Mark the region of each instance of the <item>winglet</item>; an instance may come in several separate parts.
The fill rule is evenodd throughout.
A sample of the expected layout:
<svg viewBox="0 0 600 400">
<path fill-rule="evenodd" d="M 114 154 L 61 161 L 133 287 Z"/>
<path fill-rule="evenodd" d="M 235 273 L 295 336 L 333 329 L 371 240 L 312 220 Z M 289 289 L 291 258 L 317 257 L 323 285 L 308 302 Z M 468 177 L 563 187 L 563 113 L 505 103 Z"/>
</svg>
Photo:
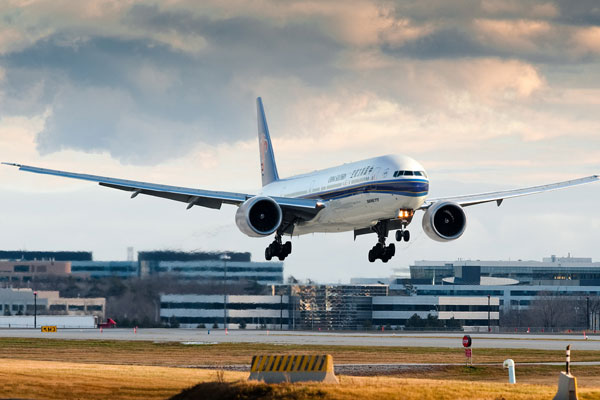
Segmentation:
<svg viewBox="0 0 600 400">
<path fill-rule="evenodd" d="M 261 98 L 259 96 L 256 101 L 257 105 L 258 135 L 261 167 L 262 185 L 264 186 L 274 181 L 279 180 L 273 149 L 267 124 L 264 109 Z"/>
</svg>

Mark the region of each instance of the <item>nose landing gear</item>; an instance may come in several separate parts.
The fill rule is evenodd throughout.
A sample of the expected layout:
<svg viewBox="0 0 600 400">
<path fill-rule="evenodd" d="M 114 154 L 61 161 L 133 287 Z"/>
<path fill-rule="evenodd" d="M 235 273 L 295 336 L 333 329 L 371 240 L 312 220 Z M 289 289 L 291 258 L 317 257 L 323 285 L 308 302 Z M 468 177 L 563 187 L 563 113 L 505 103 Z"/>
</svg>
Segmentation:
<svg viewBox="0 0 600 400">
<path fill-rule="evenodd" d="M 395 234 L 396 238 L 396 241 L 401 242 L 399 241 L 405 240 L 403 241 L 408 242 L 410 239 L 410 232 L 403 227 L 403 229 L 399 230 L 397 230 Z"/>
</svg>

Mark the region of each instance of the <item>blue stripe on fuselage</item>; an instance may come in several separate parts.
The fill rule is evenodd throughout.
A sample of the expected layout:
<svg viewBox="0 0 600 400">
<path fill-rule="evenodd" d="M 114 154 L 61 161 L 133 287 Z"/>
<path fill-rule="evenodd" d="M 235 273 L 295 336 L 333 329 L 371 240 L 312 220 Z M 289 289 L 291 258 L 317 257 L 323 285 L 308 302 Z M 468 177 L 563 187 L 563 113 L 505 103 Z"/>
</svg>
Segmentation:
<svg viewBox="0 0 600 400">
<path fill-rule="evenodd" d="M 371 182 L 364 182 L 357 185 L 319 192 L 301 197 L 303 198 L 329 200 L 342 198 L 364 193 L 377 193 L 394 194 L 412 197 L 420 197 L 428 194 L 429 182 L 425 180 L 409 180 L 401 179 L 399 180 L 391 180 Z"/>
</svg>

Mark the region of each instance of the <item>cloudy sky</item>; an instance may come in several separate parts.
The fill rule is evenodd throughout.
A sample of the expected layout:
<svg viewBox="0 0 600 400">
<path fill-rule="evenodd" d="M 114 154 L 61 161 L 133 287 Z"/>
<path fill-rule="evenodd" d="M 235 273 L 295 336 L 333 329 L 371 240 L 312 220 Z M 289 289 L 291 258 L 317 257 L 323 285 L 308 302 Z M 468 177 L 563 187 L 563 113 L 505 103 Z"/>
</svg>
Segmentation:
<svg viewBox="0 0 600 400">
<path fill-rule="evenodd" d="M 452 195 L 541 184 L 600 173 L 600 6 L 597 1 L 367 1 L 102 1 L 68 1 L 0 0 L 0 161 L 202 188 L 254 192 L 260 185 L 254 98 L 263 97 L 281 176 L 286 176 L 388 153 L 404 153 L 417 159 L 429 170 L 432 195 Z M 36 250 L 92 250 L 96 259 L 124 259 L 127 245 L 140 250 L 160 249 L 252 251 L 254 260 L 261 260 L 270 239 L 249 239 L 235 228 L 233 206 L 216 211 L 140 196 L 131 201 L 128 194 L 87 183 L 28 174 L 6 167 L 0 168 L 0 248 Z M 294 237 L 294 253 L 286 261 L 286 274 L 329 282 L 346 281 L 355 276 L 389 276 L 394 268 L 404 268 L 417 259 L 540 259 L 551 254 L 600 257 L 599 184 L 549 194 L 467 209 L 468 226 L 463 238 L 451 243 L 434 243 L 423 234 L 418 214 L 411 226 L 413 242 L 398 244 L 396 257 L 387 264 L 369 264 L 366 256 L 376 237 L 363 236 L 353 242 L 351 233 Z"/>
</svg>

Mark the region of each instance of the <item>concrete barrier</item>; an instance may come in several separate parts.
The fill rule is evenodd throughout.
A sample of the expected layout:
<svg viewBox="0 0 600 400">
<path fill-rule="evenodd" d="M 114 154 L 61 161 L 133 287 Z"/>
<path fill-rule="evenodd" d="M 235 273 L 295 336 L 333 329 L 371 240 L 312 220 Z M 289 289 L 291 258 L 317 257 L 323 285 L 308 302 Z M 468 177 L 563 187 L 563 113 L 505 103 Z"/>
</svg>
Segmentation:
<svg viewBox="0 0 600 400">
<path fill-rule="evenodd" d="M 575 377 L 571 375 L 561 371 L 559 378 L 558 391 L 553 400 L 578 400 L 577 389 L 577 381 Z"/>
<path fill-rule="evenodd" d="M 261 355 L 252 357 L 251 370 L 248 380 L 256 380 L 268 383 L 296 382 L 307 381 L 315 381 L 329 383 L 340 383 L 334 373 L 333 359 L 331 355 Z"/>
</svg>

